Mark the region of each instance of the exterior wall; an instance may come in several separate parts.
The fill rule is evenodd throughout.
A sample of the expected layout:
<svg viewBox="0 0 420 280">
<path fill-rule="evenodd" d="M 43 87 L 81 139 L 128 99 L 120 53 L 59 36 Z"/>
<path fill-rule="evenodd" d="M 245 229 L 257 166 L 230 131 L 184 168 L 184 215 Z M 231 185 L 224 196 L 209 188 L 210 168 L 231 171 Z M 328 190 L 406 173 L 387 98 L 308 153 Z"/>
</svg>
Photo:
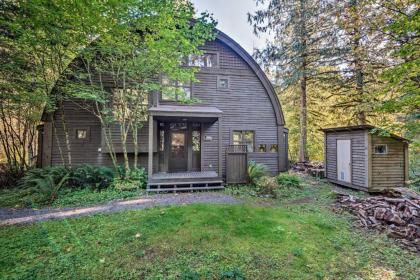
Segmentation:
<svg viewBox="0 0 420 280">
<path fill-rule="evenodd" d="M 222 137 L 223 141 L 222 150 L 223 175 L 225 172 L 225 152 L 227 145 L 232 144 L 232 130 L 251 130 L 255 131 L 255 147 L 257 148 L 259 144 L 267 144 L 267 151 L 271 144 L 278 144 L 279 140 L 277 136 L 277 126 L 273 106 L 266 91 L 258 77 L 244 60 L 230 48 L 217 40 L 213 42 L 209 42 L 202 48 L 204 51 L 217 52 L 219 56 L 219 68 L 203 68 L 196 76 L 199 82 L 194 84 L 192 88 L 192 96 L 200 100 L 199 106 L 214 106 L 223 111 L 222 130 Z M 206 125 L 202 135 L 212 137 L 212 141 L 203 141 L 202 146 L 203 150 L 202 159 L 202 170 L 212 170 L 217 171 L 218 165 L 217 157 L 218 126 L 217 122 L 211 125 Z M 278 153 L 256 153 L 249 153 L 249 159 L 268 165 L 270 173 L 278 173 Z M 229 78 L 229 89 L 217 89 L 217 83 L 218 77 L 225 77 Z M 284 151 L 283 147 L 279 145 L 282 155 Z M 167 102 L 161 101 L 160 104 L 170 104 Z"/>
<path fill-rule="evenodd" d="M 370 190 L 379 190 L 387 188 L 400 187 L 404 186 L 405 178 L 405 143 L 389 137 L 384 137 L 372 135 L 371 140 L 372 141 L 370 155 L 371 155 L 372 183 Z M 388 153 L 383 155 L 374 154 L 374 146 L 378 144 L 386 144 L 388 149 Z"/>
<path fill-rule="evenodd" d="M 279 153 L 265 153 L 253 152 L 249 153 L 249 159 L 266 165 L 271 173 L 276 173 L 280 170 L 286 170 L 287 152 L 283 126 L 277 123 L 273 105 L 267 92 L 260 80 L 244 59 L 220 41 L 208 42 L 202 49 L 206 51 L 217 52 L 219 57 L 219 68 L 203 68 L 196 76 L 199 81 L 192 86 L 192 95 L 201 101 L 196 105 L 203 106 L 214 106 L 223 111 L 222 124 L 222 173 L 225 174 L 225 152 L 227 145 L 232 144 L 232 130 L 253 130 L 255 134 L 255 149 L 257 150 L 259 144 L 266 144 L 268 152 L 271 144 L 278 144 Z M 72 163 L 76 165 L 85 163 L 111 166 L 110 156 L 106 153 L 106 147 L 102 135 L 100 122 L 94 115 L 82 108 L 72 101 L 67 101 L 64 105 L 65 117 L 71 139 Z M 219 136 L 218 130 L 219 122 L 213 123 L 203 123 L 202 134 L 202 147 L 201 166 L 203 171 L 218 171 L 219 163 L 219 146 L 218 142 Z M 65 140 L 59 112 L 54 115 L 54 126 L 51 130 L 57 132 L 52 136 L 50 152 L 51 159 L 47 161 L 54 165 L 62 164 L 59 146 L 64 152 L 66 149 Z M 147 168 L 148 134 L 148 125 L 147 122 L 139 134 L 140 150 L 140 165 Z M 80 141 L 75 138 L 75 132 L 76 128 L 88 128 L 88 141 Z M 217 88 L 218 77 L 229 77 L 229 90 L 222 90 Z M 117 142 L 119 141 L 119 130 L 115 127 L 112 138 Z M 153 161 L 155 170 L 157 170 L 158 161 L 156 154 Z M 117 143 L 117 153 L 122 151 Z M 160 101 L 160 105 L 169 103 Z M 156 144 L 153 151 L 156 152 Z M 132 152 L 132 146 L 128 148 Z M 156 130 L 153 135 L 157 136 Z"/>
<path fill-rule="evenodd" d="M 355 130 L 357 131 L 334 132 L 330 132 L 326 133 L 325 142 L 325 159 L 326 177 L 330 181 L 357 188 L 367 190 L 368 184 L 368 160 L 367 153 L 368 147 L 367 134 L 367 130 Z M 337 140 L 351 140 L 351 185 L 341 182 L 341 183 L 337 180 Z"/>
<path fill-rule="evenodd" d="M 106 147 L 102 135 L 100 121 L 90 112 L 82 108 L 75 101 L 67 101 L 63 104 L 65 121 L 69 134 L 71 151 L 72 163 L 74 165 L 88 164 L 104 166 L 112 166 L 111 159 L 106 151 Z M 44 128 L 44 153 L 50 152 L 50 160 L 47 156 L 43 156 L 43 166 L 52 165 L 60 165 L 64 163 L 60 151 L 61 148 L 66 163 L 67 161 L 67 150 L 65 142 L 65 135 L 61 118 L 61 114 L 58 110 L 54 115 L 54 122 L 47 122 Z M 147 169 L 147 147 L 148 143 L 147 134 L 148 124 L 145 125 L 139 134 L 140 152 L 138 159 L 139 165 Z M 113 140 L 116 141 L 116 151 L 119 164 L 123 162 L 123 157 L 121 149 L 118 143 L 119 140 L 116 127 L 114 129 Z M 76 129 L 88 129 L 88 139 L 82 141 L 76 139 Z M 49 126 L 54 135 L 47 133 Z M 156 159 L 154 169 L 157 168 L 157 161 Z M 130 154 L 130 160 L 132 161 L 134 157 Z M 46 139 L 50 139 L 50 147 L 48 147 L 49 143 Z M 132 151 L 132 146 L 128 146 Z"/>
</svg>

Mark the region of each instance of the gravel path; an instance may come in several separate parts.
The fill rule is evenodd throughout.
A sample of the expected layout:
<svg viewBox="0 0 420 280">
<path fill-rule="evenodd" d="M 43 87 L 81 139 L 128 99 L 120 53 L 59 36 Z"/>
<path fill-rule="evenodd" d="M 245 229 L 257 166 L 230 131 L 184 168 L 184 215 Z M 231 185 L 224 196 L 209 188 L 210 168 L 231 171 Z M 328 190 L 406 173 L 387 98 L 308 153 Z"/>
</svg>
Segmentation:
<svg viewBox="0 0 420 280">
<path fill-rule="evenodd" d="M 222 193 L 212 192 L 201 192 L 199 193 L 160 194 L 148 195 L 138 198 L 139 199 L 115 201 L 104 204 L 97 205 L 86 207 L 55 209 L 41 209 L 37 210 L 31 209 L 16 209 L 0 208 L 0 226 L 12 225 L 30 223 L 47 220 L 68 218 L 73 217 L 90 215 L 98 213 L 110 213 L 120 211 L 135 209 L 140 209 L 149 208 L 157 206 L 180 205 L 198 203 L 225 204 L 237 204 L 241 202 L 233 197 Z"/>
</svg>

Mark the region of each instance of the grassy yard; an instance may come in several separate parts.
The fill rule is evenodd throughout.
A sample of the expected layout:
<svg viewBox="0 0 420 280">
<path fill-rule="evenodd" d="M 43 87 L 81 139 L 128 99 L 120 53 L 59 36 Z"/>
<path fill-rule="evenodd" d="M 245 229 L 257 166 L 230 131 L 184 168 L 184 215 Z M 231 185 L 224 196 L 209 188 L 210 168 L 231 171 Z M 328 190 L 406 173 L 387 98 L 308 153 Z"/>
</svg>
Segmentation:
<svg viewBox="0 0 420 280">
<path fill-rule="evenodd" d="M 108 202 L 113 200 L 126 199 L 138 197 L 144 194 L 144 189 L 126 191 L 122 190 L 117 190 L 113 188 L 109 188 L 99 191 L 95 191 L 87 188 L 75 190 L 63 190 L 58 193 L 57 199 L 52 202 L 51 205 L 47 205 L 36 203 L 36 194 L 26 194 L 26 191 L 18 188 L 13 188 L 11 189 L 6 189 L 0 190 L 0 208 L 40 208 L 50 206 L 55 208 L 64 207 L 72 207 L 85 206 Z"/>
<path fill-rule="evenodd" d="M 420 263 L 420 257 L 400 249 L 384 236 L 359 230 L 352 226 L 351 216 L 332 213 L 329 207 L 332 199 L 329 185 L 311 180 L 306 182 L 302 190 L 285 191 L 277 200 L 254 198 L 251 190 L 227 190 L 242 196 L 247 203 L 240 205 L 192 205 L 153 209 L 38 223 L 34 225 L 5 227 L 0 229 L 0 279 L 399 279 L 418 279 Z"/>
</svg>

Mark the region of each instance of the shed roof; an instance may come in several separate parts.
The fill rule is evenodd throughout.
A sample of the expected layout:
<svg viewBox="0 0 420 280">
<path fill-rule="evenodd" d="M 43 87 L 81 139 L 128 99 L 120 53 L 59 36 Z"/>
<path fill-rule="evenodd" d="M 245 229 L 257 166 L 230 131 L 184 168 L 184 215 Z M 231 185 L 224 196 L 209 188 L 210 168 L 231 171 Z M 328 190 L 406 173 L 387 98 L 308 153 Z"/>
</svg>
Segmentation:
<svg viewBox="0 0 420 280">
<path fill-rule="evenodd" d="M 354 126 L 338 127 L 319 129 L 325 133 L 332 132 L 341 132 L 348 131 L 365 130 L 369 130 L 377 128 L 377 127 L 370 125 L 356 125 Z M 397 140 L 403 141 L 405 142 L 409 142 L 411 141 L 407 139 L 394 134 L 389 134 L 388 136 Z"/>
</svg>

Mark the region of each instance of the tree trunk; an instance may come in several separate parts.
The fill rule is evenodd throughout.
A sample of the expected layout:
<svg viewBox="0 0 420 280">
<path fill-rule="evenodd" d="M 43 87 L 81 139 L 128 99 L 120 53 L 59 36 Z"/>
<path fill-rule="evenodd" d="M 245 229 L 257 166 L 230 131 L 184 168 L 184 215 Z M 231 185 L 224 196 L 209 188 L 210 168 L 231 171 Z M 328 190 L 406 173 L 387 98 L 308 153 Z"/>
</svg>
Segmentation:
<svg viewBox="0 0 420 280">
<path fill-rule="evenodd" d="M 307 37 L 305 11 L 305 4 L 303 0 L 300 0 L 300 20 L 301 24 L 300 28 L 301 54 L 302 62 L 300 72 L 301 77 L 300 80 L 300 128 L 299 151 L 299 161 L 304 162 L 309 161 L 307 150 L 307 72 Z"/>
<path fill-rule="evenodd" d="M 360 45 L 361 37 L 360 26 L 361 22 L 360 15 L 358 12 L 358 1 L 354 1 L 353 6 L 353 17 L 354 23 L 352 32 L 353 40 L 353 57 L 355 73 L 357 102 L 358 102 L 357 113 L 357 120 L 358 124 L 366 124 L 367 122 L 365 109 L 362 107 L 365 105 L 364 90 L 364 78 L 362 58 L 362 46 Z"/>
<path fill-rule="evenodd" d="M 134 160 L 133 167 L 136 169 L 138 165 L 138 129 L 137 124 L 133 124 L 132 133 L 133 133 L 133 137 L 134 153 Z"/>
<path fill-rule="evenodd" d="M 301 162 L 305 162 L 309 160 L 307 150 L 307 91 L 306 87 L 307 79 L 305 74 L 303 74 L 303 75 L 300 82 L 300 128 L 299 151 L 299 161 Z"/>
<path fill-rule="evenodd" d="M 60 105 L 61 113 L 61 120 L 64 134 L 65 138 L 66 149 L 67 153 L 67 159 L 68 167 L 72 168 L 72 163 L 71 148 L 70 139 L 67 127 L 67 124 L 65 120 L 64 109 L 63 103 L 61 100 Z"/>
</svg>

